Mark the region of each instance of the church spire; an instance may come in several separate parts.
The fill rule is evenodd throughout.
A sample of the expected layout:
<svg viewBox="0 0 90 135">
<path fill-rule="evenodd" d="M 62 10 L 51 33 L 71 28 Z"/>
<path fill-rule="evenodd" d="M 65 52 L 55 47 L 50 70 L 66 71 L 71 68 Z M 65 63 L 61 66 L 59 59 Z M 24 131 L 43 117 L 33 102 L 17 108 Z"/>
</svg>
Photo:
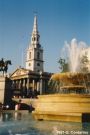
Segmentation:
<svg viewBox="0 0 90 135">
<path fill-rule="evenodd" d="M 35 34 L 39 33 L 38 32 L 38 27 L 37 20 L 37 16 L 35 15 L 34 19 L 33 32 Z"/>
<path fill-rule="evenodd" d="M 34 18 L 34 22 L 31 38 L 31 42 L 28 49 L 27 48 L 26 62 L 26 69 L 27 69 L 37 72 L 43 71 L 44 69 L 43 64 L 44 66 L 43 62 L 44 64 L 43 59 L 43 49 L 40 44 L 40 40 L 39 42 L 40 38 L 40 36 L 38 30 L 37 17 L 35 14 Z"/>
<path fill-rule="evenodd" d="M 40 41 L 40 36 L 38 30 L 37 18 L 36 14 L 34 18 L 34 22 L 33 29 L 31 39 L 31 44 L 29 44 L 35 48 L 40 48 L 41 47 L 40 43 L 39 39 Z"/>
</svg>

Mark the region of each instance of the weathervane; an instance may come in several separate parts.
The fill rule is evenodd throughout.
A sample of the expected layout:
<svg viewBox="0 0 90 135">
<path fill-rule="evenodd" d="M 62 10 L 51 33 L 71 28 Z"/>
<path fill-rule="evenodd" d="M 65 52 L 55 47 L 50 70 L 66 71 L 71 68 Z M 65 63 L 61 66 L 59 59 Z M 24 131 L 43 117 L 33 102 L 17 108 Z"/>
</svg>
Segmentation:
<svg viewBox="0 0 90 135">
<path fill-rule="evenodd" d="M 35 17 L 36 15 L 37 17 L 38 12 L 37 11 L 33 11 Z"/>
</svg>

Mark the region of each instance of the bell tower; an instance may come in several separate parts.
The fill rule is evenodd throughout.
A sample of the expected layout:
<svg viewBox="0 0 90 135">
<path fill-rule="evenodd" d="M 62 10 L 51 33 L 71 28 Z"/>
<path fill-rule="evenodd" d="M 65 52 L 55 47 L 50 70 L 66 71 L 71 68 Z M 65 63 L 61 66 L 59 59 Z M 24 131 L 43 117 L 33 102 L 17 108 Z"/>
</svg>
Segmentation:
<svg viewBox="0 0 90 135">
<path fill-rule="evenodd" d="M 42 71 L 42 73 L 44 69 L 43 68 L 43 62 L 44 64 L 43 59 L 43 49 L 40 44 L 40 36 L 38 31 L 37 16 L 34 17 L 34 22 L 33 29 L 31 37 L 31 42 L 27 50 L 26 59 L 26 69 L 32 70 L 33 71 L 38 72 Z"/>
</svg>

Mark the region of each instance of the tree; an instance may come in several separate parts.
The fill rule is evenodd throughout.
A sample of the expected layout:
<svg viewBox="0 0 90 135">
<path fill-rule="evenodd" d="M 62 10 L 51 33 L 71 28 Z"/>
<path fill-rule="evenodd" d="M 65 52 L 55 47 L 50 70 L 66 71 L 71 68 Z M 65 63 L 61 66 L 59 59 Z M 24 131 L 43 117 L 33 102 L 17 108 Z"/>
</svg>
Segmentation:
<svg viewBox="0 0 90 135">
<path fill-rule="evenodd" d="M 60 57 L 59 61 L 58 62 L 60 65 L 60 67 L 59 67 L 62 73 L 63 72 L 68 72 L 69 70 L 69 66 L 65 59 L 64 59 Z"/>
<path fill-rule="evenodd" d="M 87 55 L 86 54 L 81 57 L 80 66 L 80 71 L 85 73 L 89 72 L 88 65 L 89 65 L 89 61 Z"/>
</svg>

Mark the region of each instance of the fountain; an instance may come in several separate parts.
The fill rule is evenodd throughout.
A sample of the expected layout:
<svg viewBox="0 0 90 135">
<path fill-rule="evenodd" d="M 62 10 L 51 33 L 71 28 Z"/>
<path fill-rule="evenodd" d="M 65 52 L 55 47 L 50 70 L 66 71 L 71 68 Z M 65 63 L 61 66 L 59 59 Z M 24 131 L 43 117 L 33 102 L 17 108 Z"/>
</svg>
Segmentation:
<svg viewBox="0 0 90 135">
<path fill-rule="evenodd" d="M 66 93 L 68 94 L 72 93 L 79 94 L 86 94 L 90 93 L 90 83 L 89 85 L 90 77 L 90 73 L 72 73 L 69 72 L 65 73 L 59 73 L 52 75 L 52 76 L 49 82 L 50 88 L 51 89 L 53 90 L 53 93 L 61 93 L 66 94 Z"/>
<path fill-rule="evenodd" d="M 72 39 L 71 43 L 69 45 L 66 41 L 64 48 L 65 48 L 65 53 L 67 53 L 68 60 L 70 71 L 71 72 L 75 72 L 73 73 L 78 72 L 80 71 L 80 62 L 81 58 L 80 54 L 82 51 L 83 50 L 86 48 L 86 44 L 83 42 L 79 42 L 78 44 L 76 39 Z"/>
<path fill-rule="evenodd" d="M 68 58 L 69 68 L 70 71 L 66 73 L 59 73 L 52 75 L 52 76 L 49 83 L 51 87 L 52 91 L 53 94 L 44 95 L 40 95 L 36 101 L 34 102 L 35 110 L 33 113 L 33 114 L 36 120 L 37 119 L 42 120 L 40 119 L 49 120 L 54 120 L 65 121 L 84 122 L 88 122 L 89 119 L 90 121 L 90 96 L 89 92 L 90 88 L 90 73 L 84 73 L 80 72 L 80 60 L 82 56 L 81 53 L 85 45 L 83 42 L 77 43 L 76 39 L 73 39 L 70 45 L 66 43 L 65 46 L 65 47 L 64 51 L 67 47 L 67 54 Z M 54 89 L 54 93 L 53 91 Z"/>
<path fill-rule="evenodd" d="M 61 57 L 64 57 L 65 60 L 66 58 L 69 66 L 69 72 L 74 72 L 72 73 L 80 72 L 80 67 L 81 69 L 80 65 L 81 67 L 81 59 L 85 54 L 83 52 L 87 53 L 85 51 L 87 47 L 87 46 L 84 42 L 80 42 L 78 43 L 76 39 L 72 39 L 70 44 L 69 44 L 66 42 L 65 41 L 65 45 L 61 51 Z M 87 54 L 86 56 L 88 57 Z"/>
<path fill-rule="evenodd" d="M 84 74 L 81 70 L 82 63 L 81 62 L 83 56 L 82 51 L 84 51 L 86 47 L 86 44 L 84 42 L 80 42 L 78 43 L 76 39 L 72 39 L 71 43 L 69 44 L 66 42 L 62 52 L 65 57 L 67 57 L 67 61 L 69 68 L 69 72 L 65 73 L 62 73 L 54 74 L 51 78 L 49 83 L 52 90 L 55 90 L 52 92 L 57 93 L 55 92 L 64 93 L 72 93 L 85 94 L 89 93 L 90 87 L 89 80 L 90 82 L 90 73 L 87 72 L 86 74 L 84 71 Z M 86 55 L 85 57 L 88 59 Z M 88 65 L 84 65 L 84 67 L 86 66 Z"/>
</svg>

